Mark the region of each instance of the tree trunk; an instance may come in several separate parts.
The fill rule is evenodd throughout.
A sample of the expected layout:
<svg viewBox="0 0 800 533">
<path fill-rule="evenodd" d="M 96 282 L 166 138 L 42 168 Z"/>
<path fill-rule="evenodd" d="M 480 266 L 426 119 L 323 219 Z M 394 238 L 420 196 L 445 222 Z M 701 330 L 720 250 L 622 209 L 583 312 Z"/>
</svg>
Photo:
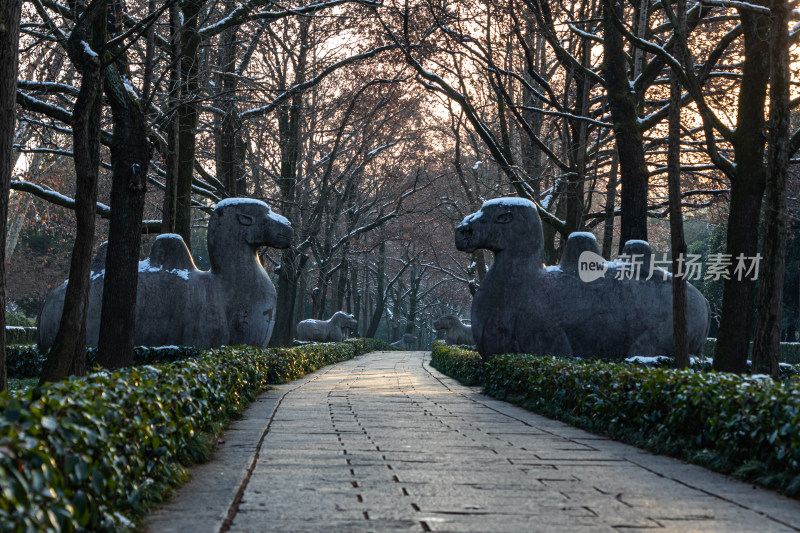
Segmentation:
<svg viewBox="0 0 800 533">
<path fill-rule="evenodd" d="M 39 383 L 62 380 L 71 374 L 82 375 L 85 371 L 85 342 L 92 253 L 95 229 L 95 215 L 100 158 L 100 121 L 102 110 L 102 94 L 103 80 L 100 58 L 86 49 L 81 43 L 92 42 L 92 50 L 101 50 L 105 44 L 106 26 L 106 0 L 93 0 L 79 19 L 68 40 L 67 47 L 71 59 L 81 73 L 81 87 L 73 111 L 73 146 L 76 181 L 75 205 L 76 235 L 70 262 L 70 271 L 63 309 L 57 334 L 41 373 Z"/>
<path fill-rule="evenodd" d="M 298 95 L 292 98 L 290 105 L 280 106 L 277 111 L 281 154 L 280 174 L 277 179 L 278 189 L 281 197 L 284 216 L 290 219 L 294 227 L 298 228 L 299 216 L 296 207 L 296 201 L 300 144 L 300 126 L 302 114 L 302 97 Z M 275 327 L 269 346 L 291 346 L 295 329 L 294 319 L 297 296 L 297 280 L 307 260 L 307 256 L 298 253 L 296 249 L 292 247 L 282 252 L 278 278 Z M 300 83 L 305 80 L 306 57 L 307 53 L 308 21 L 303 21 L 300 28 L 301 36 L 301 47 L 295 73 L 295 83 Z M 295 232 L 295 238 L 299 239 L 299 235 Z"/>
<path fill-rule="evenodd" d="M 138 265 L 141 243 L 141 231 L 148 169 L 150 158 L 150 145 L 147 136 L 147 123 L 138 98 L 131 94 L 132 89 L 126 79 L 127 69 L 127 60 L 121 52 L 117 58 L 106 70 L 105 91 L 111 107 L 113 120 L 113 140 L 111 148 L 112 176 L 111 201 L 111 213 L 98 347 L 98 362 L 107 369 L 133 365 Z"/>
<path fill-rule="evenodd" d="M 791 138 L 789 34 L 788 29 L 790 8 L 787 0 L 771 0 L 770 53 L 770 125 L 768 142 L 764 231 L 762 251 L 763 261 L 759 286 L 756 324 L 752 358 L 753 372 L 771 373 L 775 380 L 779 378 L 780 327 L 781 321 L 788 217 L 786 201 Z"/>
<path fill-rule="evenodd" d="M 688 341 L 688 331 L 686 315 L 686 273 L 683 267 L 687 251 L 684 232 L 681 203 L 681 149 L 680 140 L 681 98 L 682 88 L 677 76 L 671 71 L 670 76 L 670 104 L 668 116 L 668 179 L 669 213 L 672 259 L 672 300 L 674 358 L 677 369 L 688 368 L 690 364 Z M 678 0 L 678 24 L 685 29 L 685 0 Z M 676 47 L 679 54 L 682 47 Z"/>
<path fill-rule="evenodd" d="M 369 324 L 364 333 L 364 338 L 374 338 L 376 333 L 385 308 L 385 302 L 386 298 L 385 289 L 385 243 L 381 242 L 378 249 L 378 267 L 376 275 L 375 305 Z"/>
<path fill-rule="evenodd" d="M 614 17 L 621 18 L 621 3 L 615 2 L 612 7 L 611 0 L 606 0 L 603 5 L 604 61 L 602 69 L 612 118 L 620 169 L 620 181 L 621 185 L 620 202 L 621 206 L 619 251 L 627 241 L 632 239 L 647 240 L 647 216 L 648 170 L 645 162 L 642 133 L 639 127 L 636 96 L 628 79 L 626 54 L 624 49 L 622 36 L 614 23 Z"/>
<path fill-rule="evenodd" d="M 200 84 L 200 59 L 199 52 L 201 41 L 198 31 L 198 19 L 204 0 L 188 0 L 180 4 L 183 17 L 180 39 L 181 45 L 180 65 L 181 75 L 181 102 L 177 110 L 178 120 L 177 173 L 175 187 L 175 200 L 174 223 L 175 232 L 182 237 L 187 245 L 191 248 L 191 225 L 192 219 L 191 204 L 196 146 L 196 134 L 199 111 L 199 104 L 196 98 Z"/>
<path fill-rule="evenodd" d="M 612 252 L 614 231 L 614 224 L 615 218 L 614 214 L 616 203 L 617 173 L 618 169 L 618 156 L 615 150 L 613 155 L 606 188 L 606 195 L 604 229 L 602 247 L 602 253 L 603 257 L 609 260 Z"/>
<path fill-rule="evenodd" d="M 726 252 L 735 264 L 739 257 L 746 259 L 754 258 L 758 250 L 758 224 L 765 185 L 764 147 L 765 143 L 764 126 L 764 108 L 769 74 L 768 17 L 745 9 L 740 12 L 744 38 L 744 59 L 740 89 L 736 132 L 732 142 L 735 152 L 736 174 L 731 183 Z M 729 268 L 729 279 L 724 281 L 722 308 L 713 364 L 714 370 L 738 373 L 745 373 L 751 332 L 755 280 L 745 275 L 740 281 Z"/>
<path fill-rule="evenodd" d="M 19 50 L 18 46 L 22 0 L 5 0 L 0 8 L 0 247 L 0 258 L 5 258 L 6 226 L 12 168 L 12 148 L 15 130 L 16 101 L 16 82 L 18 75 L 18 62 Z M 5 336 L 6 308 L 5 262 L 0 260 L 0 391 L 6 390 L 8 385 L 5 354 L 6 342 Z"/>
<path fill-rule="evenodd" d="M 294 320 L 297 301 L 297 287 L 299 276 L 305 267 L 307 256 L 297 254 L 294 248 L 290 247 L 282 252 L 280 266 L 278 270 L 276 317 L 274 329 L 269 344 L 271 346 L 291 346 L 294 338 L 296 324 Z"/>
<path fill-rule="evenodd" d="M 178 149 L 180 142 L 180 115 L 176 112 L 169 120 L 166 130 L 168 147 L 165 164 L 166 168 L 165 185 L 162 212 L 162 233 L 176 233 L 177 186 L 179 170 L 178 169 Z M 169 6 L 171 50 L 174 58 L 169 69 L 169 101 L 176 105 L 181 100 L 181 71 L 179 58 L 182 57 L 180 13 L 177 4 L 173 3 Z M 187 242 L 187 246 L 191 246 L 191 242 Z"/>
</svg>

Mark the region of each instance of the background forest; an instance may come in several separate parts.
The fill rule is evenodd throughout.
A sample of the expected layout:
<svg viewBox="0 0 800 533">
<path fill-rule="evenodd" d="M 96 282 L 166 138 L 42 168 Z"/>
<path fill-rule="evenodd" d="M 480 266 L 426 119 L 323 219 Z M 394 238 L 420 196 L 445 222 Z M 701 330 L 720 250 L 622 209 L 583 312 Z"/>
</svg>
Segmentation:
<svg viewBox="0 0 800 533">
<path fill-rule="evenodd" d="M 616 258 L 627 239 L 647 239 L 655 252 L 674 259 L 683 253 L 753 257 L 761 253 L 759 281 L 718 278 L 693 281 L 713 305 L 717 369 L 743 372 L 750 340 L 756 335 L 756 358 L 766 364 L 778 341 L 797 341 L 800 249 L 797 150 L 800 146 L 797 46 L 800 14 L 786 0 L 669 0 L 557 2 L 546 0 L 325 1 L 280 3 L 262 0 L 91 0 L 7 0 L 3 6 L 2 67 L 19 71 L 9 92 L 14 112 L 1 123 L 12 150 L 3 167 L 11 170 L 4 262 L 9 318 L 21 324 L 36 315 L 46 293 L 65 279 L 88 279 L 88 264 L 98 244 L 110 238 L 107 271 L 120 312 L 99 349 L 111 367 L 123 363 L 132 326 L 124 315 L 136 264 L 159 233 L 178 233 L 188 243 L 199 269 L 208 267 L 204 228 L 216 202 L 236 195 L 261 199 L 292 222 L 296 236 L 289 250 L 264 250 L 262 260 L 279 290 L 274 345 L 290 345 L 298 320 L 326 317 L 341 308 L 358 316 L 359 335 L 394 341 L 404 333 L 416 334 L 420 348 L 430 346 L 433 319 L 451 312 L 468 318 L 471 298 L 493 258 L 481 250 L 469 256 L 454 249 L 453 228 L 486 199 L 513 194 L 535 200 L 544 222 L 547 264 L 557 264 L 563 240 L 573 231 L 594 232 L 606 258 Z M 48 362 L 53 375 L 82 371 L 80 283 L 76 282 L 73 330 L 54 349 L 61 363 Z"/>
</svg>

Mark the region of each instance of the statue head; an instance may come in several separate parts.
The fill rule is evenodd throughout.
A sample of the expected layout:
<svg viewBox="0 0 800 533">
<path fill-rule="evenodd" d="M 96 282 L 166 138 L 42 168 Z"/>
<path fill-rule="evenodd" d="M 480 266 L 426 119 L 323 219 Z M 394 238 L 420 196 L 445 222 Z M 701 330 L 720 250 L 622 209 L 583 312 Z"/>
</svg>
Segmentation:
<svg viewBox="0 0 800 533">
<path fill-rule="evenodd" d="M 466 217 L 455 230 L 455 243 L 457 249 L 471 253 L 478 249 L 487 249 L 497 253 L 509 249 L 517 249 L 534 254 L 538 258 L 543 257 L 543 239 L 542 226 L 535 204 L 527 199 L 515 197 L 493 199 L 485 202 L 479 211 Z"/>
<path fill-rule="evenodd" d="M 443 330 L 450 329 L 455 327 L 462 322 L 460 320 L 455 314 L 449 314 L 441 317 L 434 321 L 433 325 L 436 330 Z"/>
<path fill-rule="evenodd" d="M 293 229 L 287 219 L 272 212 L 264 202 L 258 200 L 245 198 L 229 198 L 218 203 L 210 218 L 208 230 L 208 245 L 212 268 L 217 268 L 221 257 L 229 254 L 243 247 L 251 249 L 253 253 L 261 246 L 268 246 L 281 249 L 286 248 L 290 245 L 293 237 Z"/>
<path fill-rule="evenodd" d="M 354 316 L 343 311 L 337 311 L 333 316 L 331 320 L 335 323 L 341 328 L 345 328 L 353 331 L 357 330 L 358 325 L 358 321 Z"/>
</svg>

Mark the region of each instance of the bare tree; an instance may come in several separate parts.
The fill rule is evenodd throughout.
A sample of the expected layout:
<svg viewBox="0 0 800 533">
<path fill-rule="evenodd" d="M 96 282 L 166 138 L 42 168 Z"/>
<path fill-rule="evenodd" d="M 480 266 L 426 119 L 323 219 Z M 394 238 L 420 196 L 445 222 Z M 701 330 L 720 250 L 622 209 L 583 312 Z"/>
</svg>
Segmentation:
<svg viewBox="0 0 800 533">
<path fill-rule="evenodd" d="M 70 274 L 59 329 L 40 377 L 40 383 L 60 380 L 71 374 L 82 375 L 85 371 L 86 322 L 90 281 L 91 255 L 95 229 L 95 215 L 97 199 L 97 183 L 100 164 L 100 150 L 103 74 L 100 53 L 104 50 L 106 38 L 106 0 L 93 0 L 77 20 L 76 24 L 67 41 L 67 48 L 71 59 L 82 75 L 81 88 L 72 113 L 73 150 L 75 166 L 76 186 L 75 213 L 76 217 L 76 236 L 70 267 Z"/>
<path fill-rule="evenodd" d="M 757 299 L 759 312 L 756 319 L 752 363 L 754 372 L 769 372 L 777 379 L 779 375 L 780 330 L 786 251 L 786 242 L 788 226 L 787 193 L 789 159 L 792 155 L 791 136 L 790 87 L 791 82 L 790 59 L 790 42 L 788 29 L 790 8 L 787 0 L 771 0 L 769 53 L 770 90 L 769 95 L 769 121 L 764 232 L 762 249 L 763 264 Z"/>
<path fill-rule="evenodd" d="M 22 1 L 17 0 L 7 0 L 0 8 L 0 114 L 0 186 L 0 256 L 3 260 L 0 266 L 0 391 L 8 389 L 5 353 L 6 295 L 5 256 L 6 224 L 12 168 L 12 147 L 15 130 L 15 113 L 16 85 L 19 53 L 18 44 Z"/>
</svg>

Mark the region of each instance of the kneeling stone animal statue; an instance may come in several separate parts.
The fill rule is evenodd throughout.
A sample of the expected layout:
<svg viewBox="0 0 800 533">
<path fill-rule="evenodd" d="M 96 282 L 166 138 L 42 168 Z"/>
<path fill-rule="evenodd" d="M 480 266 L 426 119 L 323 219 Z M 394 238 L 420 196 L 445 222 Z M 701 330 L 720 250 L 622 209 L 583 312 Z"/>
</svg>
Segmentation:
<svg viewBox="0 0 800 533">
<path fill-rule="evenodd" d="M 568 240 L 567 246 L 578 250 L 565 250 L 565 260 L 557 267 L 544 267 L 543 262 L 543 232 L 536 206 L 530 201 L 519 198 L 500 198 L 485 202 L 479 212 L 466 217 L 454 232 L 457 249 L 470 253 L 478 249 L 487 249 L 495 252 L 495 260 L 474 297 L 471 313 L 472 332 L 479 352 L 487 360 L 498 354 L 511 352 L 568 356 L 618 358 L 633 356 L 674 355 L 671 275 L 659 269 L 649 278 L 646 270 L 637 278 L 629 275 L 631 266 L 624 263 L 602 263 L 603 272 L 592 281 L 581 281 L 575 262 L 582 251 L 596 253 L 597 247 L 585 233 Z M 687 319 L 690 354 L 703 354 L 710 321 L 710 305 L 697 289 L 687 283 Z M 641 250 L 643 242 L 638 241 L 635 246 Z"/>
<path fill-rule="evenodd" d="M 406 351 L 410 351 L 414 350 L 417 341 L 417 337 L 413 334 L 405 333 L 402 338 L 395 342 L 391 343 L 391 346 L 397 347 L 402 349 Z"/>
<path fill-rule="evenodd" d="M 258 247 L 287 248 L 293 239 L 293 230 L 287 219 L 272 212 L 264 202 L 252 199 L 233 198 L 224 200 L 217 205 L 210 218 L 207 236 L 211 270 L 198 271 L 182 238 L 174 234 L 162 234 L 156 240 L 147 259 L 139 263 L 137 291 L 135 344 L 145 346 L 190 345 L 205 349 L 225 345 L 247 345 L 266 348 L 273 329 L 276 292 L 257 255 Z M 52 346 L 59 326 L 67 281 L 47 296 L 39 317 L 37 340 L 40 350 L 47 350 Z M 96 346 L 98 341 L 104 277 L 104 250 L 102 246 L 93 263 L 87 324 L 87 344 Z"/>
<path fill-rule="evenodd" d="M 311 319 L 304 320 L 298 323 L 296 336 L 297 340 L 303 341 L 326 342 L 340 342 L 346 339 L 345 329 L 356 330 L 358 325 L 356 318 L 352 315 L 338 310 L 328 321 Z"/>
<path fill-rule="evenodd" d="M 445 336 L 444 339 L 446 344 L 451 345 L 473 345 L 474 343 L 471 326 L 464 325 L 456 314 L 450 314 L 441 317 L 434 321 L 433 326 L 437 331 L 443 331 Z"/>
</svg>

